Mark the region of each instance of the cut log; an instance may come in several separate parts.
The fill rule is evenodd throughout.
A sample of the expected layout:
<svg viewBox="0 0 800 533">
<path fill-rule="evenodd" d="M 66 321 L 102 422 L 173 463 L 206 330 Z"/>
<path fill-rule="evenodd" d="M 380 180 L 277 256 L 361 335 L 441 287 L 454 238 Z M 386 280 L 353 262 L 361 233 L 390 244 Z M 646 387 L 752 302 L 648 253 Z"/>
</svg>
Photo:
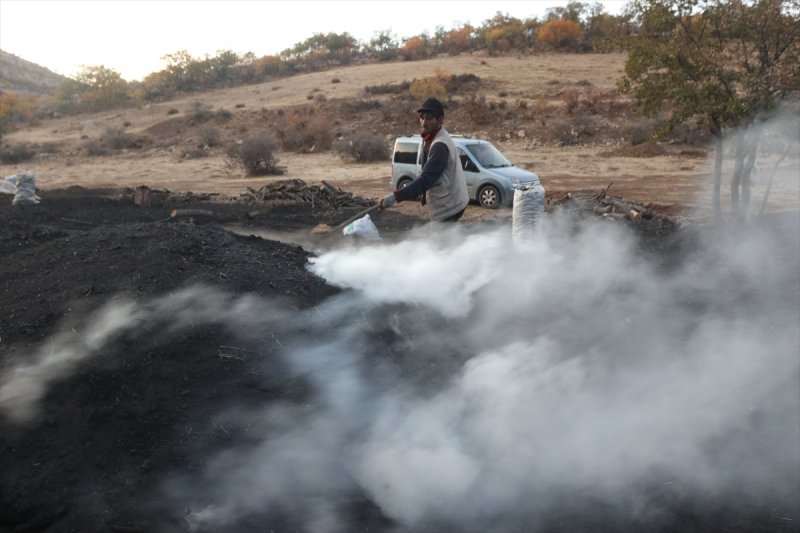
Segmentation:
<svg viewBox="0 0 800 533">
<path fill-rule="evenodd" d="M 213 217 L 214 215 L 213 211 L 198 209 L 176 209 L 171 211 L 170 215 L 172 218 L 181 217 L 206 216 Z"/>
</svg>

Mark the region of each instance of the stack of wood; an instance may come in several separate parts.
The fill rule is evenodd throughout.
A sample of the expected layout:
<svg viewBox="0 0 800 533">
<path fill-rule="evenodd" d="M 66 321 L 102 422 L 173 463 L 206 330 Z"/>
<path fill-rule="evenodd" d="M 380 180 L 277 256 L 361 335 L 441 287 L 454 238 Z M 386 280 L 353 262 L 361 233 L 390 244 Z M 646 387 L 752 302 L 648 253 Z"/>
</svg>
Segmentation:
<svg viewBox="0 0 800 533">
<path fill-rule="evenodd" d="M 254 201 L 280 201 L 296 203 L 310 203 L 313 208 L 330 209 L 336 210 L 341 208 L 354 207 L 367 207 L 375 204 L 374 200 L 362 198 L 332 186 L 324 181 L 320 185 L 310 186 L 300 179 L 290 179 L 271 182 L 256 190 L 248 187 L 247 192 L 241 195 L 243 199 Z"/>
<path fill-rule="evenodd" d="M 568 210 L 572 214 L 580 217 L 591 216 L 596 216 L 611 220 L 619 220 L 637 223 L 644 221 L 656 222 L 660 225 L 679 225 L 680 223 L 675 217 L 659 214 L 652 209 L 650 204 L 644 205 L 628 201 L 622 198 L 613 196 L 608 194 L 609 186 L 597 193 L 583 192 L 570 192 L 559 198 L 549 198 L 547 204 L 550 209 L 556 208 Z"/>
</svg>

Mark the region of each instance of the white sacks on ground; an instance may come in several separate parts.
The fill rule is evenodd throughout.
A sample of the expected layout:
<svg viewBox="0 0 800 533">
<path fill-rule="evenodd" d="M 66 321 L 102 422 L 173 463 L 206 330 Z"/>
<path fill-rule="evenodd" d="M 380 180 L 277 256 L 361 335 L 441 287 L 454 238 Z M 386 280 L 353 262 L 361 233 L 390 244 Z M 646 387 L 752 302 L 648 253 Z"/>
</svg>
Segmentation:
<svg viewBox="0 0 800 533">
<path fill-rule="evenodd" d="M 40 203 L 40 199 L 35 192 L 35 174 L 31 172 L 18 172 L 16 175 L 16 182 L 17 190 L 14 198 L 12 201 L 12 205 L 31 205 Z"/>
<path fill-rule="evenodd" d="M 377 228 L 372 221 L 369 214 L 368 214 L 363 217 L 347 225 L 343 230 L 344 235 L 367 239 L 368 240 L 380 240 L 380 236 Z"/>
<path fill-rule="evenodd" d="M 5 177 L 0 183 L 0 193 L 11 194 L 16 194 L 17 190 L 17 178 L 16 174 Z"/>
<path fill-rule="evenodd" d="M 517 186 L 514 193 L 512 215 L 512 237 L 515 243 L 520 243 L 528 241 L 533 238 L 536 226 L 543 215 L 544 211 L 545 189 L 538 183 L 533 184 Z"/>
</svg>

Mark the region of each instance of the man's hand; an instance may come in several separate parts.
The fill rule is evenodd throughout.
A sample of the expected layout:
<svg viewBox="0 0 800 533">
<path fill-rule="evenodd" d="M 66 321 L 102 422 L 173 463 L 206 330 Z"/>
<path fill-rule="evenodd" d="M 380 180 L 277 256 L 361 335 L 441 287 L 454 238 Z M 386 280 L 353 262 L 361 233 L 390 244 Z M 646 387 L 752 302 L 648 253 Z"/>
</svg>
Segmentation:
<svg viewBox="0 0 800 533">
<path fill-rule="evenodd" d="M 392 207 L 396 203 L 396 199 L 393 191 L 382 199 L 380 201 L 379 205 L 381 210 L 386 209 Z"/>
</svg>

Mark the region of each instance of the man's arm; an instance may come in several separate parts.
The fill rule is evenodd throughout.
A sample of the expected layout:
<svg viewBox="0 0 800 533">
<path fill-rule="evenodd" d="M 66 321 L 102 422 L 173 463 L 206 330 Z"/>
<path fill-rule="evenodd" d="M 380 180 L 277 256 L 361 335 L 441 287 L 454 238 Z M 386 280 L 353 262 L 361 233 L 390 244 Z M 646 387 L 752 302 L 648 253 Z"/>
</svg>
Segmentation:
<svg viewBox="0 0 800 533">
<path fill-rule="evenodd" d="M 403 189 L 394 192 L 397 201 L 403 201 L 412 200 L 422 195 L 429 189 L 435 185 L 447 167 L 449 158 L 449 151 L 447 145 L 442 142 L 437 142 L 431 146 L 426 163 L 423 167 L 421 174 L 413 181 Z"/>
</svg>

